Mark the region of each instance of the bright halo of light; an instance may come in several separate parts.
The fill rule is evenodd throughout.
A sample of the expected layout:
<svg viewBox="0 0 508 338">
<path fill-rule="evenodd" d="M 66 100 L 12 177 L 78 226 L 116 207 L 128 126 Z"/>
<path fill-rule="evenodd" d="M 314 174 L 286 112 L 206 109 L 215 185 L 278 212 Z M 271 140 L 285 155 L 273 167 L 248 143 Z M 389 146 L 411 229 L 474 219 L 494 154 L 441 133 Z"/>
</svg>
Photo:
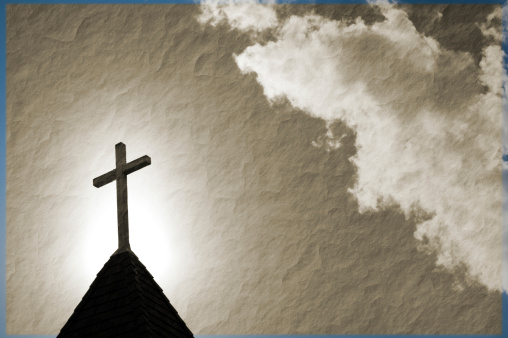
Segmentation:
<svg viewBox="0 0 508 338">
<path fill-rule="evenodd" d="M 176 283 L 177 271 L 182 265 L 180 261 L 182 256 L 179 252 L 181 248 L 177 245 L 170 231 L 171 227 L 170 220 L 162 219 L 160 195 L 148 190 L 158 185 L 146 183 L 152 179 L 135 177 L 138 172 L 128 176 L 128 191 L 129 233 L 131 249 L 150 272 L 157 282 Z M 98 189 L 94 188 L 93 192 L 89 218 L 86 224 L 86 233 L 82 247 L 83 274 L 86 274 L 86 279 L 94 278 L 118 247 L 116 192 L 116 184 L 113 182 Z"/>
<path fill-rule="evenodd" d="M 129 196 L 129 222 L 130 242 L 131 248 L 155 279 L 160 281 L 168 275 L 168 272 L 174 270 L 175 264 L 175 254 L 171 248 L 172 239 L 166 225 L 169 220 L 162 220 L 159 213 L 151 202 L 151 198 L 145 198 L 140 194 L 132 194 L 132 197 Z"/>
<path fill-rule="evenodd" d="M 117 248 L 118 244 L 116 207 L 116 184 L 109 184 L 98 189 L 94 188 L 89 209 L 88 219 L 85 223 L 85 234 L 82 244 L 81 254 L 84 278 L 89 279 L 97 274 Z"/>
</svg>

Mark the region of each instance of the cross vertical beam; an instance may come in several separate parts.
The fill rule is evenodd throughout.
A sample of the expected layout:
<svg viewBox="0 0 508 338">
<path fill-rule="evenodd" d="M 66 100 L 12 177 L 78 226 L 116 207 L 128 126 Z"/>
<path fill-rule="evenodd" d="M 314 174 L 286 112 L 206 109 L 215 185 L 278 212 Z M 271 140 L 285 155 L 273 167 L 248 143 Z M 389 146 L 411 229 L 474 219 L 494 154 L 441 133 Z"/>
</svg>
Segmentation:
<svg viewBox="0 0 508 338">
<path fill-rule="evenodd" d="M 128 218 L 127 188 L 127 175 L 123 172 L 123 168 L 126 163 L 126 146 L 122 142 L 115 145 L 116 165 L 116 175 L 117 197 L 117 207 L 118 229 L 118 246 L 120 251 L 125 251 L 126 249 L 130 249 L 129 237 Z"/>
<path fill-rule="evenodd" d="M 126 163 L 126 146 L 122 142 L 115 145 L 116 168 L 98 177 L 93 180 L 93 185 L 98 188 L 111 182 L 116 180 L 117 192 L 117 207 L 118 229 L 118 249 L 114 254 L 126 251 L 130 251 L 128 219 L 127 176 L 129 174 L 151 164 L 151 159 L 146 155 L 128 163 Z"/>
</svg>

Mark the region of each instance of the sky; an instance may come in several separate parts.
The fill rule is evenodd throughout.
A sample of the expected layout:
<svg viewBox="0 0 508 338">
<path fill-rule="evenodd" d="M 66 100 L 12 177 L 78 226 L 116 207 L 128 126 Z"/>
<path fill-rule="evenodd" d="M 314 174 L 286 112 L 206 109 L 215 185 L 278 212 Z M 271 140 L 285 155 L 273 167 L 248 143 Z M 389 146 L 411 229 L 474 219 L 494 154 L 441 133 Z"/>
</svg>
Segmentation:
<svg viewBox="0 0 508 338">
<path fill-rule="evenodd" d="M 57 333 L 116 245 L 114 187 L 92 188 L 91 179 L 113 168 L 115 142 L 124 141 L 129 161 L 146 154 L 152 157 L 152 165 L 129 176 L 132 246 L 195 334 L 296 334 L 498 333 L 501 327 L 500 183 L 501 123 L 500 11 L 485 7 L 456 11 L 448 7 L 374 6 L 334 8 L 300 6 L 232 8 L 193 6 L 159 7 L 110 7 L 13 9 L 8 40 L 7 157 L 7 330 L 11 333 Z M 49 306 L 62 311 L 41 311 Z"/>
</svg>

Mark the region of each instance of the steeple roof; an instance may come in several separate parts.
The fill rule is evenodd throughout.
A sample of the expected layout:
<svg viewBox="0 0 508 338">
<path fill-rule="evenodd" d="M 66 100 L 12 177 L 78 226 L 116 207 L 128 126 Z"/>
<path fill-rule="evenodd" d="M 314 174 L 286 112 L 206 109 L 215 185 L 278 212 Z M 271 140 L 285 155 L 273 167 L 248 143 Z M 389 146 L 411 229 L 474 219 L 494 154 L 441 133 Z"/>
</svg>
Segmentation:
<svg viewBox="0 0 508 338">
<path fill-rule="evenodd" d="M 182 337 L 191 338 L 193 335 L 146 268 L 132 251 L 128 250 L 113 255 L 101 270 L 85 295 L 57 337 L 61 338 L 72 337 L 121 337 L 125 338 L 162 337 Z"/>
</svg>

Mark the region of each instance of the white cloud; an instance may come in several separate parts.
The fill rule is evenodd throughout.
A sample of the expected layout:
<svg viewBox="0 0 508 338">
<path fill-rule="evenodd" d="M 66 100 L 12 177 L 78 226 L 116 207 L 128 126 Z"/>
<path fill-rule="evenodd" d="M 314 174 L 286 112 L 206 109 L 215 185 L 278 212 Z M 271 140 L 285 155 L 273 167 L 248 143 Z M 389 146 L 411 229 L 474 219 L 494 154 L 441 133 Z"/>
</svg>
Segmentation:
<svg viewBox="0 0 508 338">
<path fill-rule="evenodd" d="M 275 12 L 271 6 L 274 2 L 269 0 L 260 2 L 256 0 L 203 0 L 201 3 L 202 14 L 198 17 L 198 21 L 203 24 L 209 23 L 214 26 L 222 22 L 227 21 L 232 27 L 244 32 L 248 31 L 259 32 L 277 25 L 277 18 Z"/>
<path fill-rule="evenodd" d="M 420 222 L 414 237 L 422 240 L 421 248 L 438 253 L 437 265 L 451 269 L 465 263 L 472 278 L 493 289 L 501 289 L 501 184 L 501 150 L 499 144 L 501 137 L 501 94 L 502 52 L 499 46 L 486 47 L 479 71 L 469 54 L 444 50 L 434 39 L 419 34 L 404 11 L 388 6 L 381 6 L 385 20 L 368 27 L 360 18 L 352 24 L 328 20 L 316 15 L 288 18 L 277 30 L 277 40 L 263 45 L 255 44 L 236 57 L 237 64 L 244 73 L 254 72 L 268 99 L 272 101 L 284 96 L 296 107 L 326 121 L 343 120 L 357 132 L 357 155 L 351 159 L 358 168 L 358 180 L 351 192 L 358 199 L 361 210 L 376 209 L 386 204 L 397 203 L 408 217 L 416 210 L 423 209 L 434 217 Z M 486 86 L 489 90 L 483 94 L 479 84 Z M 494 34 L 488 29 L 484 34 Z"/>
<path fill-rule="evenodd" d="M 506 24 L 503 24 L 507 22 L 508 16 L 508 1 L 506 2 L 505 2 L 502 8 L 502 15 L 503 27 L 503 31 L 502 35 L 503 43 L 506 43 L 506 41 L 508 38 L 508 28 Z"/>
<path fill-rule="evenodd" d="M 495 22 L 492 21 L 495 19 L 500 20 L 507 15 L 505 6 L 503 7 L 499 7 L 494 10 L 491 14 L 487 16 L 487 21 L 478 25 L 484 36 L 488 37 L 492 37 L 498 41 L 502 41 L 504 32 L 506 29 L 506 27 L 501 30 L 498 28 Z"/>
</svg>

